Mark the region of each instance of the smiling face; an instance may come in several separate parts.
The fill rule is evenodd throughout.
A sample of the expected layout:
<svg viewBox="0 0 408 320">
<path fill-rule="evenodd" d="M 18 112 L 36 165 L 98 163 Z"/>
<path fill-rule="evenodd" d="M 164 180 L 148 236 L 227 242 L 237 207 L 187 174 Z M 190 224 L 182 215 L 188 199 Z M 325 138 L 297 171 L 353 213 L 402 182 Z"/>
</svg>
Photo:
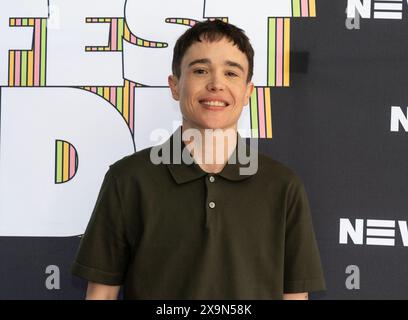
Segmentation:
<svg viewBox="0 0 408 320">
<path fill-rule="evenodd" d="M 223 38 L 218 41 L 210 42 L 203 40 L 192 44 L 185 53 L 181 63 L 181 74 L 179 78 L 173 75 L 169 76 L 169 84 L 174 99 L 179 101 L 183 120 L 183 128 L 212 129 L 227 129 L 232 128 L 237 129 L 237 123 L 244 105 L 248 104 L 253 88 L 253 82 L 247 83 L 248 67 L 248 61 L 246 55 L 242 52 L 229 39 Z"/>
</svg>

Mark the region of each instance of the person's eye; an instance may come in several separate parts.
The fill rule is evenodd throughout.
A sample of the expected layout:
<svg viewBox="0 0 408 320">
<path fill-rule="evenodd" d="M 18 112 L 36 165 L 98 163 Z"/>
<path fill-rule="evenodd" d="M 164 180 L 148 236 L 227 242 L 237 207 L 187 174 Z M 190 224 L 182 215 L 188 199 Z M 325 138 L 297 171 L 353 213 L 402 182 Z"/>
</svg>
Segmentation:
<svg viewBox="0 0 408 320">
<path fill-rule="evenodd" d="M 205 74 L 206 72 L 206 70 L 202 69 L 195 69 L 193 72 L 193 73 L 198 74 Z"/>
<path fill-rule="evenodd" d="M 230 77 L 238 77 L 238 75 L 234 72 L 229 71 L 228 73 L 227 71 L 227 75 Z"/>
</svg>

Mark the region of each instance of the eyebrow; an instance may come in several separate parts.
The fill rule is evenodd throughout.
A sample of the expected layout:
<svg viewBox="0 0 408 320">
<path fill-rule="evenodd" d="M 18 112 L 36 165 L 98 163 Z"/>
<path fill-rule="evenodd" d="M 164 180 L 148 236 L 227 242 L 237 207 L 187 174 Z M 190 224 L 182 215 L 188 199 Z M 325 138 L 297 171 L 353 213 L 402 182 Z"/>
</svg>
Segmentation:
<svg viewBox="0 0 408 320">
<path fill-rule="evenodd" d="M 211 61 L 209 59 L 205 58 L 201 59 L 198 59 L 194 60 L 188 64 L 188 68 L 196 64 L 206 64 L 210 65 L 211 63 Z M 244 69 L 242 65 L 236 62 L 230 60 L 226 60 L 225 63 L 227 65 L 233 67 L 235 67 L 239 69 L 243 72 L 244 72 Z"/>
<path fill-rule="evenodd" d="M 244 72 L 244 69 L 242 65 L 238 63 L 233 61 L 227 60 L 226 63 L 228 66 L 235 67 L 239 69 L 243 72 Z"/>
</svg>

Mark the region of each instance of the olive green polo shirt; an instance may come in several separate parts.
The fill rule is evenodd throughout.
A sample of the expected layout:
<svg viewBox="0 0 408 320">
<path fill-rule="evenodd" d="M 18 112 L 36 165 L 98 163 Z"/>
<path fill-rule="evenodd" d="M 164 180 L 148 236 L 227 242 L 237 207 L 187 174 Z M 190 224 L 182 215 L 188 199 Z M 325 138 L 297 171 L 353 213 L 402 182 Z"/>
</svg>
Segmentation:
<svg viewBox="0 0 408 320">
<path fill-rule="evenodd" d="M 297 175 L 287 167 L 265 155 L 258 153 L 258 171 L 251 175 L 241 175 L 239 170 L 243 165 L 228 163 L 219 174 L 206 173 L 194 162 L 190 164 L 183 163 L 153 164 L 150 158 L 150 147 L 123 158 L 109 167 L 106 174 L 89 223 L 80 244 L 76 259 L 72 267 L 73 274 L 93 282 L 111 285 L 124 285 L 124 299 L 282 299 L 283 293 L 309 292 L 326 289 L 307 197 L 303 184 Z M 234 153 L 246 143 L 237 133 L 238 141 Z M 171 145 L 175 135 L 165 142 Z M 173 153 L 180 151 L 171 149 Z"/>
</svg>

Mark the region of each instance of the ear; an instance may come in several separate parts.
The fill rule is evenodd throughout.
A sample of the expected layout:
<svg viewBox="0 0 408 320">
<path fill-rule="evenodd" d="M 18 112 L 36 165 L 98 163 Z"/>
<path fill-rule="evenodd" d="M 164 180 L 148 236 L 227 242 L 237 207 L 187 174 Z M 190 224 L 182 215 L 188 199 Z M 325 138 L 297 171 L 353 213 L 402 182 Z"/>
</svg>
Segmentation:
<svg viewBox="0 0 408 320">
<path fill-rule="evenodd" d="M 244 106 L 249 104 L 249 99 L 251 96 L 254 89 L 254 85 L 253 82 L 250 82 L 247 84 L 246 91 L 244 99 L 245 103 Z"/>
<path fill-rule="evenodd" d="M 172 95 L 175 100 L 178 101 L 179 101 L 179 95 L 178 82 L 178 78 L 174 75 L 169 75 L 168 78 L 168 83 L 171 90 Z"/>
</svg>

